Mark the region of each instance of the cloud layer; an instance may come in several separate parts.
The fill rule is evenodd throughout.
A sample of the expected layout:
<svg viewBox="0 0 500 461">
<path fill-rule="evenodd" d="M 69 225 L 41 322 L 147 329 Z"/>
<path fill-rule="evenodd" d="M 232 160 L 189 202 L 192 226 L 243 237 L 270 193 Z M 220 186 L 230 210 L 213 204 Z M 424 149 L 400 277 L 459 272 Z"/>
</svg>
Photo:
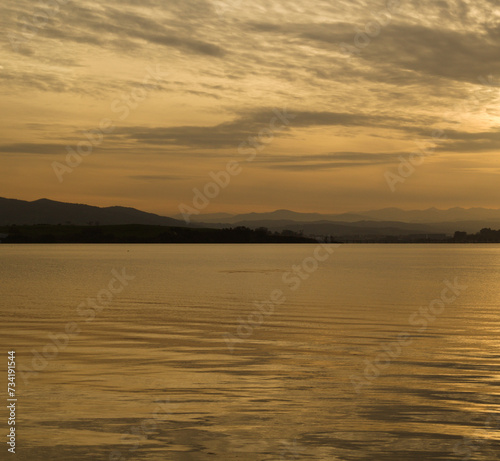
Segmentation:
<svg viewBox="0 0 500 461">
<path fill-rule="evenodd" d="M 93 199 L 129 202 L 134 197 L 156 196 L 162 186 L 171 211 L 209 171 L 218 169 L 225 159 L 237 157 L 238 146 L 268 129 L 275 110 L 287 110 L 295 116 L 287 128 L 274 132 L 272 141 L 246 169 L 249 176 L 241 182 L 249 209 L 262 199 L 252 192 L 252 185 L 274 181 L 286 190 L 293 186 L 306 189 L 320 181 L 322 194 L 327 194 L 332 183 L 324 183 L 324 174 L 358 177 L 366 173 L 367 184 L 379 191 L 355 194 L 359 209 L 367 208 L 365 201 L 377 197 L 387 205 L 401 205 L 408 198 L 403 190 L 399 196 L 386 195 L 383 173 L 399 164 L 400 158 L 431 137 L 433 130 L 443 130 L 447 139 L 435 145 L 433 156 L 406 191 L 416 203 L 420 191 L 444 177 L 436 191 L 436 200 L 449 200 L 450 173 L 456 181 L 499 174 L 496 154 L 500 147 L 500 115 L 498 107 L 500 84 L 500 14 L 494 0 L 402 0 L 398 2 L 305 0 L 244 1 L 208 0 L 135 1 L 55 0 L 38 4 L 25 0 L 2 2 L 0 20 L 4 35 L 0 68 L 0 89 L 5 106 L 0 152 L 4 172 L 24 169 L 32 179 L 22 198 L 35 198 L 48 188 L 54 198 L 89 197 L 80 179 L 58 190 L 50 174 L 50 162 L 63 160 L 69 146 L 76 147 L 86 131 L 95 129 L 105 117 L 115 125 L 77 173 L 89 181 L 109 181 Z M 143 84 L 148 69 L 161 65 L 164 75 L 148 87 Z M 221 198 L 219 209 L 235 209 L 240 196 Z M 4 196 L 19 195 L 16 182 L 6 180 Z M 477 190 L 474 204 L 485 204 L 485 190 Z M 439 205 L 422 194 L 425 205 Z M 150 184 L 142 191 L 135 188 L 137 183 Z M 36 174 L 45 165 L 48 174 Z M 125 163 L 116 169 L 118 157 Z M 327 199 L 319 207 L 328 210 Z M 300 172 L 304 186 L 296 179 Z M 311 197 L 311 209 L 318 199 Z M 161 211 L 157 200 L 154 211 Z"/>
</svg>

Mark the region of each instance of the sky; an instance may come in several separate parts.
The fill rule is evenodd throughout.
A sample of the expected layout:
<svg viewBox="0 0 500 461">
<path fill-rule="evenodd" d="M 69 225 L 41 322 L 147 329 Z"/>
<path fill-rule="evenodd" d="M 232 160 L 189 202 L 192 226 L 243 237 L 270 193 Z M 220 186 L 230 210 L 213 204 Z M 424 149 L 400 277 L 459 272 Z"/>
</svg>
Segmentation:
<svg viewBox="0 0 500 461">
<path fill-rule="evenodd" d="M 495 7 L 496 0 L 324 0 L 232 0 L 41 0 L 2 0 L 0 11 L 3 44 L 0 49 L 0 196 L 28 200 L 43 198 L 102 206 L 122 205 L 171 216 L 183 209 L 193 213 L 270 211 L 278 209 L 335 213 L 393 207 L 412 209 L 484 206 L 499 209 L 498 182 L 500 178 L 500 8 Z"/>
</svg>

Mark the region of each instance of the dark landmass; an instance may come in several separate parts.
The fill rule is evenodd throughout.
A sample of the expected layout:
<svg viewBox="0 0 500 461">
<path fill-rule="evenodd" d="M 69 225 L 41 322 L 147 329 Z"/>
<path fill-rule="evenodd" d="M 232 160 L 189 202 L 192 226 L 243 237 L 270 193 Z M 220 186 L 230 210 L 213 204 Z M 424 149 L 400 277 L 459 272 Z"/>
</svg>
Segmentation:
<svg viewBox="0 0 500 461">
<path fill-rule="evenodd" d="M 345 222 L 331 222 L 327 221 L 309 222 L 300 222 L 285 220 L 275 221 L 260 220 L 256 221 L 243 221 L 232 224 L 232 226 L 243 226 L 251 228 L 265 227 L 273 231 L 278 231 L 289 230 L 306 235 L 321 236 L 328 236 L 332 235 L 344 238 L 378 238 L 390 235 L 403 236 L 421 234 L 419 235 L 433 234 L 439 232 L 429 226 L 419 224 L 394 222 L 362 221 L 349 223 Z M 221 228 L 229 226 L 227 224 L 211 223 L 199 223 L 205 227 Z M 450 233 L 450 236 L 456 230 L 455 226 Z"/>
<path fill-rule="evenodd" d="M 369 238 L 365 236 L 357 238 L 355 237 L 338 237 L 334 239 L 341 243 L 451 243 L 500 243 L 500 230 L 493 230 L 489 228 L 483 228 L 480 232 L 472 234 L 457 230 L 452 238 L 443 234 L 394 235 L 382 236 Z"/>
<path fill-rule="evenodd" d="M 55 243 L 104 243 L 102 244 L 135 243 L 318 243 L 315 239 L 305 237 L 290 231 L 286 231 L 279 233 L 273 233 L 265 229 L 251 229 L 243 227 L 220 229 L 155 226 L 134 224 L 134 225 L 87 226 L 57 225 L 11 226 L 0 227 L 0 242 L 5 243 L 42 243 L 46 244 Z"/>
<path fill-rule="evenodd" d="M 59 202 L 46 199 L 42 199 L 31 202 L 20 200 L 0 198 L 0 226 L 17 225 L 31 225 L 44 224 L 55 225 L 59 224 L 66 225 L 113 225 L 136 224 L 183 227 L 187 226 L 186 222 L 145 212 L 132 208 L 116 206 L 103 208 L 89 205 Z"/>
<path fill-rule="evenodd" d="M 310 221 L 304 222 L 289 220 L 246 220 L 233 223 L 197 222 L 197 224 L 204 227 L 219 228 L 241 226 L 253 228 L 266 227 L 273 231 L 290 230 L 309 235 L 319 236 L 332 235 L 345 239 L 368 240 L 378 239 L 389 236 L 402 236 L 406 239 L 412 239 L 414 235 L 424 239 L 426 235 L 442 236 L 442 238 L 451 238 L 457 229 L 472 233 L 477 232 L 486 227 L 500 227 L 500 221 L 466 221 L 431 223 L 420 223 L 393 221 L 382 221 L 360 220 L 355 222 L 333 221 Z"/>
<path fill-rule="evenodd" d="M 490 228 L 500 228 L 500 210 L 480 208 L 454 208 L 447 210 L 432 208 L 425 210 L 403 210 L 391 208 L 360 213 L 327 214 L 313 213 L 300 213 L 287 210 L 279 210 L 267 213 L 254 213 L 235 215 L 223 213 L 192 215 L 189 222 L 121 206 L 100 207 L 41 199 L 32 202 L 14 199 L 0 198 L 0 224 L 4 229 L 0 241 L 72 243 L 142 243 L 294 243 L 296 238 L 300 244 L 306 241 L 319 241 L 353 243 L 437 243 L 498 242 L 498 236 Z M 17 236 L 5 229 L 17 226 Z M 110 229 L 110 226 L 130 226 L 126 227 Z"/>
<path fill-rule="evenodd" d="M 337 237 L 333 236 L 307 237 L 294 231 L 286 230 L 279 232 L 273 232 L 266 228 L 251 229 L 243 226 L 222 229 L 157 226 L 134 224 L 132 225 L 86 226 L 64 225 L 0 226 L 0 243 L 26 243 L 39 244 L 62 243 L 104 243 L 108 244 L 133 243 L 311 243 L 325 242 L 330 243 L 486 243 L 500 243 L 500 230 L 485 228 L 473 235 L 457 230 L 452 238 L 439 234 L 395 235 L 369 237 L 365 236 Z"/>
</svg>

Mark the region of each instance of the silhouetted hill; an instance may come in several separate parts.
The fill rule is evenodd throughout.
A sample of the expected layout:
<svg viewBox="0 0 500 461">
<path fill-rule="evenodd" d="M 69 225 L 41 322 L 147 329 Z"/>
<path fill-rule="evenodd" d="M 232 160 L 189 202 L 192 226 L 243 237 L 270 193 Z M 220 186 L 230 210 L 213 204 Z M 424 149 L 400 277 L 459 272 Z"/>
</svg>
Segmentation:
<svg viewBox="0 0 500 461">
<path fill-rule="evenodd" d="M 13 225 L 53 224 L 96 225 L 96 224 L 107 225 L 141 224 L 169 226 L 186 226 L 186 222 L 141 211 L 133 208 L 115 206 L 104 208 L 86 205 L 59 202 L 46 199 L 42 199 L 31 202 L 12 199 L 0 198 L 0 226 Z"/>
</svg>

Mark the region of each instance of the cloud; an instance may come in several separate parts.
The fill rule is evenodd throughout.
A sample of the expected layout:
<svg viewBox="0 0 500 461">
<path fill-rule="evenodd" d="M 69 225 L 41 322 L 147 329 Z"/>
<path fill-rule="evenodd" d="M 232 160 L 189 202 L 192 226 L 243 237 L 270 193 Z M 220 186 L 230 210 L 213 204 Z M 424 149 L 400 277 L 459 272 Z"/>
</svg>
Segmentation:
<svg viewBox="0 0 500 461">
<path fill-rule="evenodd" d="M 445 131 L 449 141 L 435 149 L 438 151 L 453 153 L 465 153 L 498 152 L 500 149 L 500 129 L 495 131 L 483 132 L 462 132 L 450 130 Z"/>
<path fill-rule="evenodd" d="M 0 152 L 5 153 L 11 153 L 34 154 L 57 154 L 64 151 L 64 145 L 59 144 L 41 143 L 13 143 L 9 144 L 4 144 L 0 145 Z"/>
<path fill-rule="evenodd" d="M 148 17 L 136 11 L 128 10 L 122 6 L 117 8 L 104 4 L 88 6 L 73 2 L 60 8 L 47 23 L 36 29 L 36 36 L 55 39 L 62 41 L 105 47 L 119 44 L 121 40 L 126 40 L 130 46 L 137 40 L 150 44 L 176 48 L 189 53 L 218 57 L 223 56 L 225 52 L 221 47 L 199 37 L 194 30 L 190 30 L 189 24 L 183 29 L 168 19 L 163 8 L 154 8 L 159 14 Z M 18 30 L 23 30 L 23 23 L 17 22 Z"/>
<path fill-rule="evenodd" d="M 490 74 L 500 74 L 500 62 L 497 58 L 500 53 L 500 26 L 488 27 L 478 22 L 473 29 L 449 29 L 442 25 L 415 23 L 408 21 L 394 20 L 384 27 L 378 25 L 378 33 L 365 34 L 364 27 L 368 24 L 375 24 L 373 17 L 358 25 L 345 22 L 299 23 L 248 23 L 248 30 L 263 34 L 272 34 L 281 37 L 291 36 L 312 47 L 337 54 L 331 65 L 331 70 L 342 70 L 340 78 L 352 75 L 384 83 L 403 82 L 410 77 L 411 82 L 416 81 L 409 72 L 421 77 L 430 76 L 435 79 L 434 84 L 440 84 L 439 79 L 446 79 L 476 84 L 480 84 L 478 77 Z M 340 53 L 346 46 L 351 48 L 353 55 L 341 57 Z M 318 72 L 326 73 L 330 70 L 317 68 Z M 357 61 L 361 61 L 365 66 L 359 69 Z"/>
<path fill-rule="evenodd" d="M 352 152 L 332 152 L 325 154 L 297 156 L 270 156 L 257 158 L 255 163 L 266 168 L 278 170 L 301 171 L 322 170 L 342 168 L 349 168 L 399 163 L 400 156 L 408 154 L 404 152 L 382 153 Z"/>
<path fill-rule="evenodd" d="M 367 49 L 366 53 L 361 53 L 360 58 L 371 62 L 375 68 L 387 67 L 400 72 L 410 71 L 418 74 L 475 84 L 480 84 L 479 77 L 493 73 L 500 74 L 500 61 L 494 57 L 500 55 L 500 44 L 487 30 L 479 28 L 473 31 L 455 30 L 403 23 L 389 25 L 380 36 L 376 45 Z"/>
<path fill-rule="evenodd" d="M 275 112 L 282 112 L 282 109 L 260 108 L 257 110 L 244 112 L 238 117 L 231 121 L 212 126 L 141 127 L 134 126 L 120 127 L 114 132 L 115 136 L 147 144 L 152 144 L 166 146 L 181 146 L 210 149 L 223 148 L 234 148 L 247 141 L 249 137 L 257 137 L 262 129 L 270 129 L 273 119 L 275 128 L 273 132 L 275 136 L 291 136 L 293 131 L 299 128 L 322 127 L 368 127 L 401 130 L 412 133 L 423 131 L 421 126 L 412 125 L 413 120 L 385 115 L 354 113 L 343 113 L 320 111 L 304 111 L 289 109 L 284 111 L 289 117 L 289 125 L 284 126 Z"/>
<path fill-rule="evenodd" d="M 68 79 L 68 76 L 63 76 L 56 73 L 33 70 L 22 70 L 8 67 L 0 74 L 0 81 L 3 81 L 4 85 L 14 86 L 33 89 L 44 92 L 48 91 L 58 93 L 70 91 L 73 87 L 72 79 Z"/>
<path fill-rule="evenodd" d="M 184 177 L 168 175 L 133 175 L 128 177 L 130 178 L 130 179 L 142 181 L 175 181 L 185 179 Z"/>
</svg>

